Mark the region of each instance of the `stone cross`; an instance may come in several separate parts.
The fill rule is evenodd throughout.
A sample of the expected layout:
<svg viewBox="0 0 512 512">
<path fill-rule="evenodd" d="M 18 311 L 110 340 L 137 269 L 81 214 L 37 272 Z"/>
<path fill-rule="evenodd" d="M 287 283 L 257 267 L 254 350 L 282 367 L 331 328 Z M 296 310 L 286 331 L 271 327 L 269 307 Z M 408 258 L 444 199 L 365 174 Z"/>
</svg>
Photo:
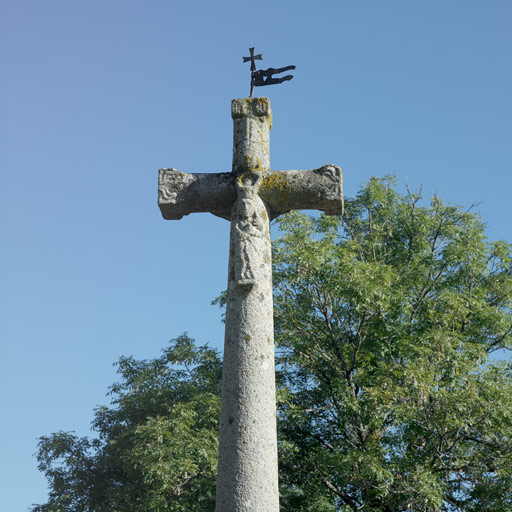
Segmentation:
<svg viewBox="0 0 512 512">
<path fill-rule="evenodd" d="M 274 359 L 271 248 L 269 222 L 278 215 L 297 209 L 319 209 L 328 214 L 341 214 L 343 210 L 341 168 L 328 164 L 318 169 L 305 171 L 270 171 L 269 138 L 272 121 L 269 98 L 259 97 L 232 100 L 232 115 L 234 126 L 233 159 L 232 171 L 227 173 L 183 173 L 175 169 L 161 169 L 159 173 L 159 207 L 164 218 L 175 220 L 194 212 L 208 212 L 231 221 L 224 351 L 222 382 L 216 505 L 216 512 L 279 512 L 279 506 Z"/>
</svg>

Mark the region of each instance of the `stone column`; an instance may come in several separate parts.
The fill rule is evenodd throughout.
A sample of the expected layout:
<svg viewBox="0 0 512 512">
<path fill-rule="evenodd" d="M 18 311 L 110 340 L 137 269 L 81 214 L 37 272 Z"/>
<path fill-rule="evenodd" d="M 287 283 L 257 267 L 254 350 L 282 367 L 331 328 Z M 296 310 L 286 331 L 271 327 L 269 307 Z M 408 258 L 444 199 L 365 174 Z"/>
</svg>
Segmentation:
<svg viewBox="0 0 512 512">
<path fill-rule="evenodd" d="M 271 126 L 270 102 L 267 98 L 233 100 L 232 113 L 234 124 L 233 172 L 236 176 L 237 198 L 233 206 L 230 244 L 221 407 L 216 512 L 279 512 L 274 356 L 271 251 L 268 211 L 258 194 L 264 173 L 270 171 L 269 152 L 269 134 Z"/>
</svg>

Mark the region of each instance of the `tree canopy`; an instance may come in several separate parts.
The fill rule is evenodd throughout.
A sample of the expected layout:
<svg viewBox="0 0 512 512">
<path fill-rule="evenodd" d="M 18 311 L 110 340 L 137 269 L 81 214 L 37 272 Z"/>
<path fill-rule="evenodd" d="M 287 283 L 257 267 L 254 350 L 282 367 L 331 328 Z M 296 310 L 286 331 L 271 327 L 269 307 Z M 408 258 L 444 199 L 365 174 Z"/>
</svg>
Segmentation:
<svg viewBox="0 0 512 512">
<path fill-rule="evenodd" d="M 476 215 L 433 198 L 429 206 L 420 206 L 420 194 L 399 195 L 388 180 L 373 179 L 355 198 L 347 201 L 345 217 L 312 219 L 295 213 L 280 221 L 284 234 L 275 248 L 276 334 L 281 353 L 283 396 L 280 413 L 281 435 L 289 450 L 283 450 L 282 483 L 297 489 L 298 497 L 290 509 L 299 511 L 305 496 L 335 496 L 337 510 L 398 511 L 512 511 L 512 365 L 492 356 L 511 346 L 512 318 L 511 246 L 503 242 L 487 242 L 483 224 Z"/>
<path fill-rule="evenodd" d="M 111 407 L 97 407 L 92 427 L 98 436 L 93 439 L 78 437 L 72 433 L 59 432 L 40 438 L 38 454 L 39 469 L 45 473 L 50 487 L 48 504 L 33 507 L 34 512 L 134 512 L 167 510 L 184 512 L 213 510 L 215 502 L 215 484 L 221 368 L 220 358 L 216 352 L 206 347 L 196 347 L 188 336 L 183 335 L 171 342 L 159 358 L 148 361 L 137 361 L 130 357 L 122 357 L 116 365 L 122 381 L 111 386 L 109 393 L 112 397 Z"/>
<path fill-rule="evenodd" d="M 398 194 L 390 179 L 372 179 L 354 198 L 347 200 L 345 216 L 312 218 L 295 212 L 280 219 L 281 236 L 274 244 L 275 325 L 277 366 L 281 509 L 300 512 L 371 511 L 407 512 L 503 512 L 512 511 L 512 365 L 505 351 L 512 348 L 512 252 L 509 243 L 487 241 L 482 221 L 475 214 L 433 197 L 428 205 L 422 205 L 420 194 Z M 214 511 L 214 501 L 221 362 L 218 354 L 183 335 L 170 343 L 160 358 L 145 362 L 123 357 L 118 364 L 121 382 L 111 387 L 112 405 L 96 409 L 93 427 L 98 437 L 91 439 L 61 432 L 40 438 L 38 461 L 50 484 L 49 503 L 33 507 L 33 512 L 174 511 Z"/>
</svg>

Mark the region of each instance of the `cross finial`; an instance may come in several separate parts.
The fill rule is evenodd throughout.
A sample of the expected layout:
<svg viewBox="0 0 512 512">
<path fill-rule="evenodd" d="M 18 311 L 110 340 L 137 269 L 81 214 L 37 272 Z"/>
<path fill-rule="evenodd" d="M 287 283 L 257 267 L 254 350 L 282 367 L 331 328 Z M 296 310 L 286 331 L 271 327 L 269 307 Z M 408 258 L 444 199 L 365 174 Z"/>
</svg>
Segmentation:
<svg viewBox="0 0 512 512">
<path fill-rule="evenodd" d="M 250 48 L 249 47 L 250 52 L 250 56 L 248 57 L 243 57 L 243 63 L 251 61 L 251 81 L 250 96 L 252 99 L 254 87 L 254 75 L 256 68 L 255 60 L 262 60 L 262 54 L 254 55 L 254 52 L 255 48 L 254 47 Z"/>
<path fill-rule="evenodd" d="M 255 48 L 254 47 L 250 48 L 249 47 L 250 52 L 250 56 L 248 57 L 243 57 L 243 61 L 244 63 L 250 61 L 251 63 L 251 71 L 255 71 L 256 67 L 255 60 L 262 60 L 262 54 L 254 55 L 254 52 Z"/>
</svg>

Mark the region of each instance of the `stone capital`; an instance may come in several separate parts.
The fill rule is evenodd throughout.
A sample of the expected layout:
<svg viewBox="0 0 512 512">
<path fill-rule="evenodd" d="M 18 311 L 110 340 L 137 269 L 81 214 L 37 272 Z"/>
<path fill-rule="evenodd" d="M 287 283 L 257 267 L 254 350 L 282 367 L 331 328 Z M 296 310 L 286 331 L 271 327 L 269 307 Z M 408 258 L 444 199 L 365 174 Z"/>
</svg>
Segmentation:
<svg viewBox="0 0 512 512">
<path fill-rule="evenodd" d="M 232 100 L 231 109 L 232 118 L 235 119 L 245 117 L 266 117 L 270 118 L 272 114 L 271 111 L 269 98 L 265 97 L 258 97 L 254 98 L 248 98 L 234 99 Z"/>
</svg>

